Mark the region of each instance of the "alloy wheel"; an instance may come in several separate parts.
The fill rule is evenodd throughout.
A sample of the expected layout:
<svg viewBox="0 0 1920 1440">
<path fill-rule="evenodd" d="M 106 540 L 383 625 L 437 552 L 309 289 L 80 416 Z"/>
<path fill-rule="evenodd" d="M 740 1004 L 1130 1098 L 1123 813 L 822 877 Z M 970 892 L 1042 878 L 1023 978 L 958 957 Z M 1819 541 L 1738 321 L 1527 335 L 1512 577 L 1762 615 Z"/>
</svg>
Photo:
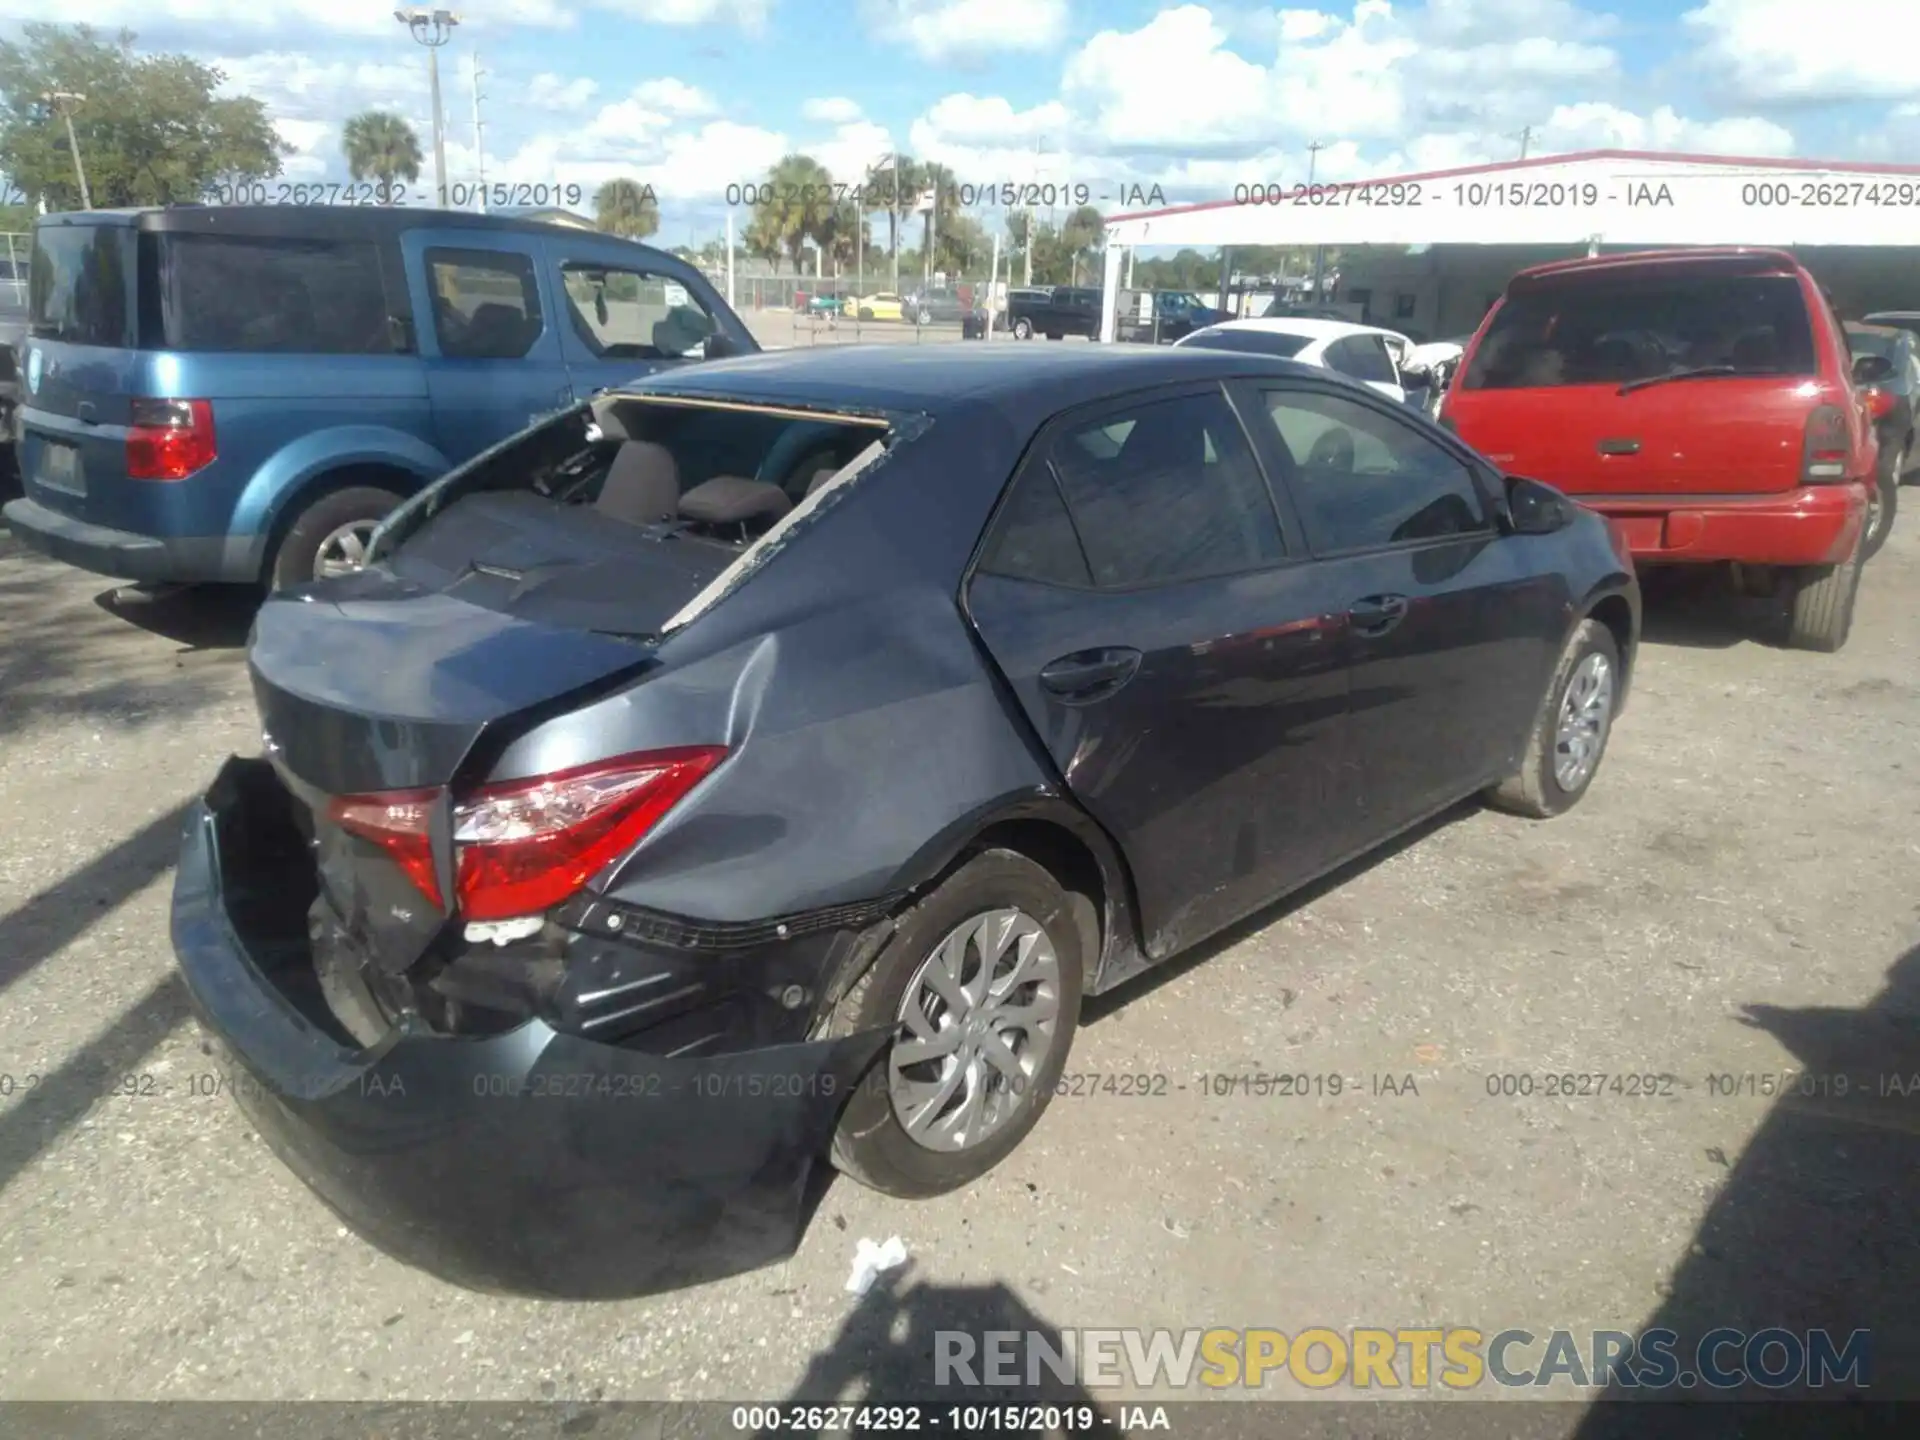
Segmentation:
<svg viewBox="0 0 1920 1440">
<path fill-rule="evenodd" d="M 1060 964 L 1052 942 L 1039 922 L 1020 909 L 1006 908 L 975 915 L 950 932 L 919 967 L 907 986 L 896 1017 L 899 1029 L 888 1060 L 889 1095 L 896 1118 L 911 1140 L 928 1149 L 949 1153 L 972 1149 L 999 1132 L 1029 1099 L 1059 1041 Z"/>
<path fill-rule="evenodd" d="M 1607 656 L 1598 652 L 1587 654 L 1570 677 L 1563 695 L 1555 737 L 1554 776 L 1561 789 L 1569 794 L 1579 789 L 1591 775 L 1604 744 L 1613 709 L 1614 683 L 1613 668 Z"/>
<path fill-rule="evenodd" d="M 380 522 L 376 519 L 360 519 L 341 525 L 324 537 L 315 554 L 314 579 L 330 579 L 356 571 L 364 567 L 373 534 Z"/>
</svg>

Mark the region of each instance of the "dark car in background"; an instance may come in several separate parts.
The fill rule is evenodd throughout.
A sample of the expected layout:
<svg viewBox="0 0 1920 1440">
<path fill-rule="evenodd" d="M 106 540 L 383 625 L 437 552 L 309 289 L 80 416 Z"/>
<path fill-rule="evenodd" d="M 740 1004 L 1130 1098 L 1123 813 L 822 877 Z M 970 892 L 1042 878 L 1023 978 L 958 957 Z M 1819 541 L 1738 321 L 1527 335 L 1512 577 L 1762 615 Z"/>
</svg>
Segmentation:
<svg viewBox="0 0 1920 1440">
<path fill-rule="evenodd" d="M 21 351 L 26 337 L 28 316 L 28 267 L 22 259 L 0 257 L 0 470 L 12 470 L 14 461 L 15 419 L 20 396 L 20 372 Z"/>
<path fill-rule="evenodd" d="M 1770 248 L 1707 248 L 1629 253 L 1549 263 L 1519 272 L 1481 324 L 1441 405 L 1440 419 L 1499 466 L 1543 479 L 1620 524 L 1640 563 L 1728 565 L 1743 587 L 1783 597 L 1788 645 L 1834 652 L 1848 639 L 1862 565 L 1891 521 L 1876 481 L 1876 441 L 1841 324 L 1812 275 L 1788 253 Z"/>
<path fill-rule="evenodd" d="M 591 230 L 472 213 L 380 206 L 181 206 L 40 216 L 33 229 L 31 298 L 18 445 L 25 494 L 4 507 L 5 521 L 24 544 L 92 572 L 137 581 L 293 584 L 354 567 L 383 516 L 445 470 L 598 389 L 658 369 L 760 348 L 698 269 L 665 252 Z"/>
<path fill-rule="evenodd" d="M 1160 290 L 1156 291 L 1124 291 L 1119 298 L 1117 317 L 1117 335 L 1122 341 L 1170 344 L 1199 329 L 1233 319 L 1231 312 L 1204 304 L 1190 291 Z"/>
<path fill-rule="evenodd" d="M 986 314 L 975 305 L 971 288 L 957 290 L 943 287 L 933 287 L 908 296 L 903 302 L 903 316 L 915 325 L 948 324 L 961 326 L 963 339 L 984 338 L 986 326 Z"/>
<path fill-rule="evenodd" d="M 1031 339 L 1036 333 L 1054 341 L 1070 336 L 1097 340 L 1101 324 L 1101 289 L 1088 287 L 1057 286 L 1041 288 L 1015 288 L 1009 292 L 1005 319 L 1007 327 L 1016 339 Z"/>
<path fill-rule="evenodd" d="M 393 517 L 363 571 L 267 599 L 248 648 L 265 755 L 231 759 L 189 820 L 173 901 L 173 940 L 193 1003 L 235 1077 L 231 1092 L 278 1153 L 347 1220 L 401 1257 L 465 1284 L 554 1295 L 630 1295 L 759 1264 L 792 1249 L 819 1161 L 897 1197 L 935 1196 L 989 1171 L 1033 1128 L 1062 1075 L 1083 1003 L 1469 795 L 1539 818 L 1566 811 L 1589 789 L 1632 675 L 1640 607 L 1631 563 L 1603 521 L 1535 482 L 1509 478 L 1420 416 L 1321 372 L 1255 356 L 1118 347 L 851 347 L 772 353 L 651 377 L 544 422 L 427 488 Z M 799 425 L 832 432 L 832 466 L 783 486 L 748 479 Z"/>
<path fill-rule="evenodd" d="M 1879 448 L 1879 473 L 1887 530 L 1891 529 L 1893 508 L 1898 498 L 1898 488 L 1920 461 L 1915 452 L 1916 406 L 1920 406 L 1920 334 L 1913 330 L 1862 324 L 1848 324 L 1845 328 L 1858 379 L 1863 381 L 1869 412 L 1873 416 Z M 1883 368 L 1871 361 L 1885 361 Z"/>
</svg>

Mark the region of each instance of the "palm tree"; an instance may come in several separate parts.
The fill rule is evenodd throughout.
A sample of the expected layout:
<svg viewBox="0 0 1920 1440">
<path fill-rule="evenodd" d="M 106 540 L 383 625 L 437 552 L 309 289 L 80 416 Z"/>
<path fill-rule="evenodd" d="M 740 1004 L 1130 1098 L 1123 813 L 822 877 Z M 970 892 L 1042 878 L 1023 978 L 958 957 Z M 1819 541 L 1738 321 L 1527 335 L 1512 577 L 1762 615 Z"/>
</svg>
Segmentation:
<svg viewBox="0 0 1920 1440">
<path fill-rule="evenodd" d="M 870 243 L 869 227 L 859 205 L 852 198 L 837 201 L 828 214 L 817 236 L 837 277 L 846 272 L 859 269 L 859 245 Z"/>
<path fill-rule="evenodd" d="M 1090 262 L 1104 246 L 1104 219 L 1092 205 L 1082 205 L 1071 213 L 1062 226 L 1061 237 L 1070 254 L 1074 276 L 1072 283 L 1078 283 L 1078 270 L 1082 261 Z"/>
<path fill-rule="evenodd" d="M 892 257 L 894 294 L 899 291 L 899 262 L 898 235 L 901 218 L 921 192 L 920 168 L 910 157 L 897 153 L 884 158 L 869 169 L 865 178 L 865 196 L 886 211 L 889 224 L 889 251 Z"/>
<path fill-rule="evenodd" d="M 638 240 L 658 232 L 660 220 L 657 201 L 651 187 L 627 178 L 616 178 L 604 182 L 597 190 L 594 197 L 596 224 L 601 231 Z"/>
<path fill-rule="evenodd" d="M 418 180 L 423 165 L 423 153 L 418 136 L 406 120 L 394 113 L 368 109 L 349 118 L 342 129 L 342 148 L 353 180 L 359 182 L 371 179 L 388 188 L 399 182 L 410 184 Z"/>
<path fill-rule="evenodd" d="M 754 208 L 754 221 L 762 223 L 767 232 L 778 237 L 782 250 L 792 259 L 797 273 L 801 271 L 804 252 L 809 241 L 824 245 L 823 235 L 830 227 L 835 200 L 833 183 L 827 169 L 811 156 L 795 153 L 784 156 L 769 169 L 764 188 L 764 197 Z"/>
</svg>

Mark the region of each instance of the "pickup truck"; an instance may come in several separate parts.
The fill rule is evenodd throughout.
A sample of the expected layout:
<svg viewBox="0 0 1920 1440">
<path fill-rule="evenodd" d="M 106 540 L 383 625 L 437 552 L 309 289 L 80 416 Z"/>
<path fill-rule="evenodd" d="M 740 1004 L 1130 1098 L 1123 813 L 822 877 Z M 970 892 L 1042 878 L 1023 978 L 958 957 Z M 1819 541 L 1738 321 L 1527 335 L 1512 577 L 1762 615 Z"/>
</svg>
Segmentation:
<svg viewBox="0 0 1920 1440">
<path fill-rule="evenodd" d="M 402 207 L 174 207 L 45 215 L 35 222 L 30 265 L 47 283 L 34 286 L 23 353 L 17 451 L 25 494 L 4 507 L 5 520 L 21 543 L 86 570 L 136 581 L 298 584 L 356 568 L 381 518 L 433 479 L 560 408 L 651 371 L 761 349 L 698 269 L 660 250 L 585 229 L 519 218 Z"/>
<path fill-rule="evenodd" d="M 1205 305 L 1191 292 L 1162 290 L 1122 292 L 1117 317 L 1117 337 L 1123 341 L 1169 344 L 1196 330 L 1234 318 L 1231 312 Z"/>
<path fill-rule="evenodd" d="M 1070 335 L 1093 339 L 1099 336 L 1101 317 L 1101 291 L 1096 288 L 1060 286 L 1043 288 L 1017 288 L 1008 292 L 1007 325 L 1017 339 L 1031 339 L 1037 332 L 1054 341 Z"/>
</svg>

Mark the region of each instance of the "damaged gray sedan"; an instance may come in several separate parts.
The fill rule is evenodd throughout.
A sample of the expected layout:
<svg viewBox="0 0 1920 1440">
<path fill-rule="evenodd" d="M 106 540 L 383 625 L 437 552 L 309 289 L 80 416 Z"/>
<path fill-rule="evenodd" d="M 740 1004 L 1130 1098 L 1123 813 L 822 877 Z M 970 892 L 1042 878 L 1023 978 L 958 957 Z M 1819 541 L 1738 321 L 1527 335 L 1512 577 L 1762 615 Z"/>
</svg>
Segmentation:
<svg viewBox="0 0 1920 1440">
<path fill-rule="evenodd" d="M 233 1093 L 281 1157 L 356 1229 L 400 1257 L 471 1286 L 561 1296 L 635 1295 L 768 1262 L 792 1249 L 822 1160 L 892 1195 L 930 1196 L 976 1180 L 1031 1131 L 1059 1082 L 1085 995 L 1109 989 L 1467 794 L 1542 817 L 1570 808 L 1591 784 L 1630 676 L 1640 608 L 1630 564 L 1603 522 L 1529 481 L 1506 479 L 1437 427 L 1320 371 L 1225 351 L 947 347 L 795 351 L 719 362 L 596 397 L 476 458 L 392 514 L 361 573 L 274 594 L 260 611 L 249 653 L 265 754 L 230 760 L 190 819 L 173 905 L 174 944 L 199 1016 L 235 1074 Z"/>
</svg>

